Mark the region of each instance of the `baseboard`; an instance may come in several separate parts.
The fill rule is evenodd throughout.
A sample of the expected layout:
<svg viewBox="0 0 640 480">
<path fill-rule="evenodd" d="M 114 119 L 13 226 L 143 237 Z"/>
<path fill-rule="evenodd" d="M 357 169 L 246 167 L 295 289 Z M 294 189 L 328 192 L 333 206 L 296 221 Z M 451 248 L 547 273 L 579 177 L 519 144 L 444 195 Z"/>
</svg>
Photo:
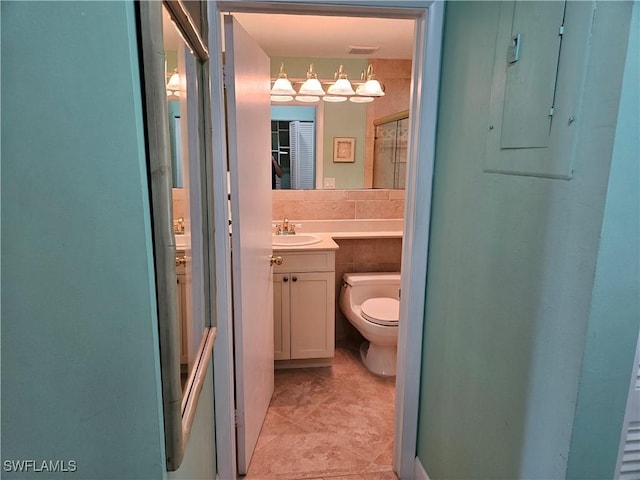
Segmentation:
<svg viewBox="0 0 640 480">
<path fill-rule="evenodd" d="M 274 365 L 274 369 L 282 369 L 303 368 L 320 367 L 324 367 L 331 366 L 333 362 L 333 357 L 328 358 L 319 358 L 305 359 L 283 360 L 275 360 Z"/>
<path fill-rule="evenodd" d="M 415 463 L 415 469 L 414 476 L 415 480 L 430 480 L 428 475 L 426 471 L 421 463 L 419 458 L 417 457 L 416 456 Z"/>
</svg>

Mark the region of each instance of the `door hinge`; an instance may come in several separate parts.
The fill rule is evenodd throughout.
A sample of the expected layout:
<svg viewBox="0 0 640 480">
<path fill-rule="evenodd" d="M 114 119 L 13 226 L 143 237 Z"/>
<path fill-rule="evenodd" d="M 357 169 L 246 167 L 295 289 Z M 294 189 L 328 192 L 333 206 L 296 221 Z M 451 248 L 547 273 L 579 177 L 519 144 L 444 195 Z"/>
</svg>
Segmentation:
<svg viewBox="0 0 640 480">
<path fill-rule="evenodd" d="M 238 425 L 238 411 L 236 408 L 234 411 L 234 426 L 237 427 Z"/>
<path fill-rule="evenodd" d="M 561 37 L 564 33 L 564 25 L 561 25 L 559 28 L 559 34 Z"/>
<path fill-rule="evenodd" d="M 549 110 L 549 114 L 548 114 L 550 117 L 554 115 L 554 107 L 551 107 Z"/>
<path fill-rule="evenodd" d="M 226 65 L 222 65 L 222 72 L 223 88 L 226 89 L 228 88 L 228 78 L 227 72 Z"/>
</svg>

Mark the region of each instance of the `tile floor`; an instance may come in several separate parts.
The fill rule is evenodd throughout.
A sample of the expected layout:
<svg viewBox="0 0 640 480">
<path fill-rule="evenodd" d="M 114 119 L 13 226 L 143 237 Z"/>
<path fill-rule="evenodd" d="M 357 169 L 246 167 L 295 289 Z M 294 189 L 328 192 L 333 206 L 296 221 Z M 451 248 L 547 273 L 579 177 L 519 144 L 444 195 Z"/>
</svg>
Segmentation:
<svg viewBox="0 0 640 480">
<path fill-rule="evenodd" d="M 245 480 L 296 480 L 300 479 L 327 480 L 397 480 L 391 468 L 394 419 L 395 378 L 385 378 L 372 375 L 362 364 L 355 348 L 337 347 L 333 367 L 279 370 L 275 371 L 275 391 Z"/>
</svg>

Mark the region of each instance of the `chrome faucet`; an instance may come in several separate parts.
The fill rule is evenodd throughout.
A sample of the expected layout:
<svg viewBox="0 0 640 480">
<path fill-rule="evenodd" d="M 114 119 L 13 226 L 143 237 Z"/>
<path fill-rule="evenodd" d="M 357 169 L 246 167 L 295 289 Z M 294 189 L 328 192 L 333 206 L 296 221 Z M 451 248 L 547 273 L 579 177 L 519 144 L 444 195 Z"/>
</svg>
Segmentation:
<svg viewBox="0 0 640 480">
<path fill-rule="evenodd" d="M 174 234 L 184 234 L 185 232 L 184 218 L 182 217 L 181 217 L 176 220 L 173 221 L 173 228 Z"/>
</svg>

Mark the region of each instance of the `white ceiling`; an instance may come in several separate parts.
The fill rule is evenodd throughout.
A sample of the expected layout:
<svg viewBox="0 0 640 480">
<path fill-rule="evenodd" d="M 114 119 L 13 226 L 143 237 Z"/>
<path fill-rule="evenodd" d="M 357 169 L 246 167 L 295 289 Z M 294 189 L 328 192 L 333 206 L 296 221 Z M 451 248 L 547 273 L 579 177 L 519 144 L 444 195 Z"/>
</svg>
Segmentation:
<svg viewBox="0 0 640 480">
<path fill-rule="evenodd" d="M 412 59 L 414 20 L 348 17 L 271 14 L 234 13 L 233 15 L 269 56 L 309 57 L 328 58 L 367 58 Z M 374 54 L 356 55 L 348 53 L 351 46 L 380 46 Z"/>
</svg>

